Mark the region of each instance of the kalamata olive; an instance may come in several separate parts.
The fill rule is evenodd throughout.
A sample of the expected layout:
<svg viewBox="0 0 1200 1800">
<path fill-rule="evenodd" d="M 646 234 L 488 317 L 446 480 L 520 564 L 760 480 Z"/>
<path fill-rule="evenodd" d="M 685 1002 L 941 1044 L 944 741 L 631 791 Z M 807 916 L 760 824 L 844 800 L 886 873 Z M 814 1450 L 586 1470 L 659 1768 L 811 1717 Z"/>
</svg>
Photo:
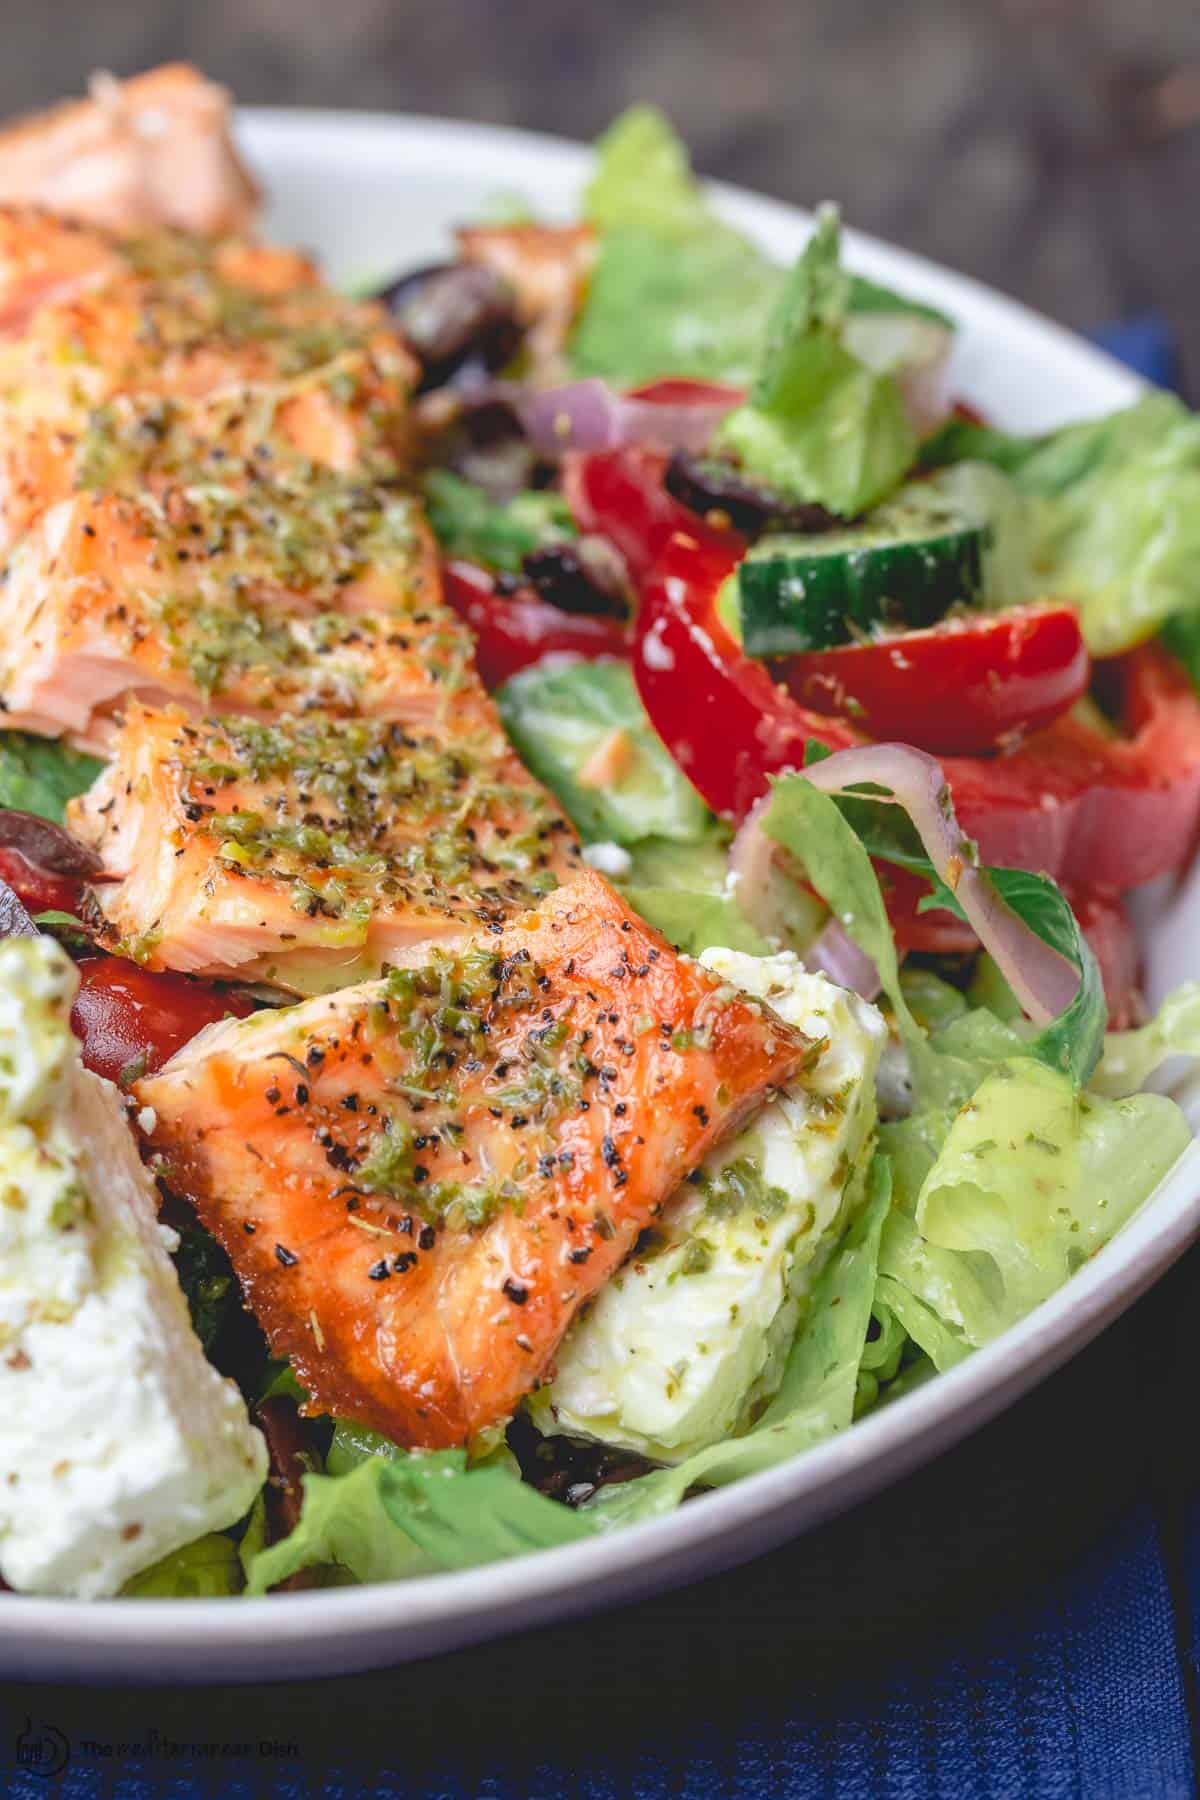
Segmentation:
<svg viewBox="0 0 1200 1800">
<path fill-rule="evenodd" d="M 494 271 L 476 264 L 452 263 L 423 267 L 386 286 L 378 294 L 422 366 L 420 392 L 442 385 L 468 362 L 476 363 L 481 374 L 491 373 L 512 358 L 521 336 L 511 289 Z"/>
<path fill-rule="evenodd" d="M 57 875 L 87 877 L 98 873 L 103 865 L 96 852 L 60 826 L 38 815 L 13 809 L 0 809 L 0 847 L 17 851 L 31 864 Z"/>
<path fill-rule="evenodd" d="M 465 399 L 435 450 L 435 460 L 484 490 L 492 499 L 503 504 L 525 489 L 541 485 L 546 473 L 510 405 L 501 398 Z"/>
<path fill-rule="evenodd" d="M 588 1444 L 562 1436 L 544 1437 L 524 1414 L 519 1412 L 511 1419 L 506 1435 L 508 1447 L 516 1457 L 524 1480 L 547 1495 L 575 1507 L 605 1486 L 635 1478 L 653 1471 L 655 1465 L 636 1453 L 597 1444 Z"/>
<path fill-rule="evenodd" d="M 753 538 L 772 528 L 814 533 L 837 529 L 846 522 L 819 505 L 792 500 L 746 473 L 730 460 L 713 456 L 699 456 L 681 451 L 672 456 L 663 481 L 667 490 L 676 500 L 701 516 L 720 512 L 742 536 Z"/>
<path fill-rule="evenodd" d="M 544 600 L 565 612 L 625 617 L 628 613 L 628 578 L 619 554 L 604 539 L 584 537 L 580 539 L 549 544 L 527 554 L 522 563 L 524 578 Z"/>
</svg>

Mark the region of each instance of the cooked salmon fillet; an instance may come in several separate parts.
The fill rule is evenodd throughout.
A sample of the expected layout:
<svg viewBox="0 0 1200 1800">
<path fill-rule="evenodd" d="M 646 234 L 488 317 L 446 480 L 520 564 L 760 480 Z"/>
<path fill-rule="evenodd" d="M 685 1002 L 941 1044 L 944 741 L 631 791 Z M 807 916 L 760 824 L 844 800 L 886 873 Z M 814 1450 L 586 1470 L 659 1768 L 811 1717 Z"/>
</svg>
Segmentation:
<svg viewBox="0 0 1200 1800">
<path fill-rule="evenodd" d="M 83 493 L 52 505 L 19 543 L 9 562 L 5 605 L 0 611 L 0 697 L 7 727 L 69 738 L 79 747 L 102 752 L 125 699 L 180 703 L 190 710 L 269 714 L 323 707 L 390 720 L 427 718 L 438 684 L 467 705 L 477 689 L 468 639 L 456 617 L 442 604 L 435 548 L 415 498 L 302 466 L 286 472 L 271 458 L 258 472 L 217 449 L 181 479 L 132 497 Z"/>
<path fill-rule="evenodd" d="M 69 807 L 70 828 L 98 851 L 110 880 L 93 890 L 101 942 L 152 967 L 266 981 L 303 993 L 321 992 L 377 972 L 414 940 L 459 937 L 528 903 L 577 865 L 574 835 L 562 812 L 516 759 L 485 698 L 469 712 L 453 704 L 433 729 L 317 714 L 286 717 L 272 726 L 247 718 L 189 720 L 176 709 L 152 710 L 133 702 L 111 743 L 112 762 L 89 791 Z"/>
<path fill-rule="evenodd" d="M 257 189 L 241 162 L 231 137 L 228 94 L 185 65 L 172 63 L 122 82 L 103 74 L 92 78 L 89 97 L 26 119 L 0 133 L 0 203 L 31 201 L 63 215 L 130 233 L 159 225 L 177 225 L 198 233 L 225 234 L 245 231 L 253 224 L 258 202 Z"/>
<path fill-rule="evenodd" d="M 212 1027 L 134 1091 L 155 1121 L 150 1137 L 171 1187 L 187 1195 L 228 1252 L 275 1353 L 289 1358 L 315 1409 L 359 1421 L 406 1445 L 450 1447 L 503 1420 L 546 1371 L 574 1312 L 611 1275 L 685 1175 L 769 1090 L 792 1076 L 811 1046 L 767 1011 L 675 952 L 588 871 L 506 926 L 452 947 L 413 946 L 388 978 L 284 1010 Z"/>
<path fill-rule="evenodd" d="M 22 333 L 0 347 L 0 549 L 7 548 L 49 505 L 82 487 L 127 490 L 165 472 L 174 474 L 214 447 L 218 454 L 293 456 L 364 479 L 395 480 L 409 452 L 408 400 L 415 365 L 378 310 L 344 300 L 319 286 L 309 264 L 286 253 L 160 238 L 152 245 L 124 246 L 121 267 L 74 294 L 37 306 Z M 29 294 L 13 274 L 7 316 L 18 318 Z M 0 287 L 19 259 L 0 256 Z M 36 218 L 29 229 L 31 260 L 42 236 Z"/>
</svg>

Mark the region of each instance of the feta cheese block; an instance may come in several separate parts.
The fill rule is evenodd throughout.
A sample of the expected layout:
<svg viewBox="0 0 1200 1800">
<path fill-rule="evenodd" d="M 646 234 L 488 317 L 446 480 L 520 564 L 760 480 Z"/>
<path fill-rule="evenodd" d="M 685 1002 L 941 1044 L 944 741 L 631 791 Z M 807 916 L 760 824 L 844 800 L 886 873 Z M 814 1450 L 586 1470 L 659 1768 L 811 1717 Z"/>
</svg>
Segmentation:
<svg viewBox="0 0 1200 1800">
<path fill-rule="evenodd" d="M 0 1573 L 13 1589 L 86 1598 L 115 1594 L 130 1576 L 202 1534 L 231 1524 L 247 1511 L 267 1474 L 266 1448 L 236 1388 L 206 1362 L 167 1250 L 174 1236 L 158 1224 L 156 1187 L 141 1164 L 117 1089 L 84 1069 L 68 1018 L 77 980 L 73 965 L 51 938 L 40 937 L 0 940 Z"/>
<path fill-rule="evenodd" d="M 676 1462 L 744 1428 L 778 1386 L 806 1297 L 846 1221 L 871 1151 L 876 1120 L 875 1074 L 888 1033 L 877 1008 L 804 968 L 791 952 L 761 957 L 713 947 L 699 959 L 731 985 L 766 1001 L 779 1016 L 814 1040 L 810 1064 L 733 1138 L 713 1152 L 667 1206 L 654 1232 L 574 1323 L 560 1350 L 553 1379 L 531 1399 L 531 1413 L 540 1429 L 627 1448 L 664 1463 Z"/>
</svg>

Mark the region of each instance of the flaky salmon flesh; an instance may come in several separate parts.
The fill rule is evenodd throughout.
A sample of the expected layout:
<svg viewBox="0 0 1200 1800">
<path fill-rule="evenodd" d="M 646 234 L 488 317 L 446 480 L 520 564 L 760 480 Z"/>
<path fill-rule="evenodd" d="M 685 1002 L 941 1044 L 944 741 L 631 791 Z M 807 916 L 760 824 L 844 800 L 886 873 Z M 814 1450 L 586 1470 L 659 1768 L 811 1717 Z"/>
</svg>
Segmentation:
<svg viewBox="0 0 1200 1800">
<path fill-rule="evenodd" d="M 89 97 L 23 120 L 0 133 L 0 203 L 32 202 L 58 214 L 129 233 L 167 224 L 212 235 L 242 233 L 253 225 L 258 199 L 256 187 L 241 163 L 231 137 L 228 94 L 185 65 L 173 63 L 122 82 L 103 74 L 93 77 Z"/>
<path fill-rule="evenodd" d="M 214 1026 L 135 1091 L 156 1120 L 150 1137 L 169 1185 L 187 1195 L 231 1257 L 253 1311 L 320 1411 L 359 1421 L 408 1446 L 460 1445 L 506 1417 L 548 1369 L 576 1309 L 609 1278 L 690 1169 L 768 1093 L 795 1073 L 811 1046 L 769 1012 L 669 948 L 597 875 L 586 871 L 527 913 L 454 947 L 414 946 L 386 979 L 288 1009 Z"/>
<path fill-rule="evenodd" d="M 111 743 L 112 762 L 89 791 L 68 807 L 68 824 L 99 853 L 108 879 L 93 890 L 100 942 L 153 968 L 268 982 L 302 993 L 325 991 L 378 971 L 416 940 L 458 938 L 529 903 L 578 864 L 574 833 L 557 805 L 523 768 L 482 696 L 474 715 L 450 702 L 435 730 L 313 713 L 266 724 L 247 718 L 189 720 L 179 712 L 131 704 Z"/>
<path fill-rule="evenodd" d="M 0 211 L 0 321 L 10 321 L 10 340 L 0 344 L 0 550 L 9 547 L 50 504 L 84 488 L 127 492 L 147 481 L 178 480 L 216 451 L 246 459 L 299 459 L 361 479 L 393 480 L 403 471 L 410 452 L 407 406 L 416 366 L 378 307 L 344 300 L 321 285 L 307 259 L 258 246 L 218 244 L 166 234 L 121 245 L 34 214 Z M 96 256 L 96 270 L 86 273 L 88 244 Z"/>
<path fill-rule="evenodd" d="M 271 715 L 320 707 L 386 719 L 429 718 L 439 684 L 477 712 L 483 704 L 468 639 L 454 614 L 441 601 L 435 546 L 414 497 L 307 468 L 286 480 L 276 460 L 255 469 L 219 452 L 192 471 L 191 479 L 124 497 L 84 493 L 52 505 L 12 552 L 0 621 L 0 685 L 6 727 L 68 738 L 78 747 L 102 753 L 127 699 L 180 703 L 192 712 L 211 710 Z"/>
</svg>

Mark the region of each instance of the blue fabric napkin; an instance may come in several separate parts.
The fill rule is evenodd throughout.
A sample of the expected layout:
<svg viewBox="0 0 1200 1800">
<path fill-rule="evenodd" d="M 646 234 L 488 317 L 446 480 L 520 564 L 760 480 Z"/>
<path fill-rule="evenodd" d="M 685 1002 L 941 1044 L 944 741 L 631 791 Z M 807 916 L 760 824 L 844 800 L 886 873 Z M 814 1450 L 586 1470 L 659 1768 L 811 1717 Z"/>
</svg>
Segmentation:
<svg viewBox="0 0 1200 1800">
<path fill-rule="evenodd" d="M 291 1686 L 137 1692 L 12 1683 L 0 1696 L 0 1791 L 16 1800 L 210 1796 L 228 1800 L 381 1794 L 472 1800 L 912 1800 L 1186 1800 L 1195 1793 L 1196 1643 L 1200 1641 L 1200 1454 L 1191 1391 L 1200 1255 L 1196 1251 L 1118 1324 L 1032 1396 L 930 1468 L 798 1543 L 674 1595 L 387 1673 Z M 1170 379 L 1170 341 L 1152 318 L 1104 334 L 1105 346 L 1156 380 Z M 19 1760 L 43 1742 L 63 1766 L 53 1775 Z"/>
</svg>

